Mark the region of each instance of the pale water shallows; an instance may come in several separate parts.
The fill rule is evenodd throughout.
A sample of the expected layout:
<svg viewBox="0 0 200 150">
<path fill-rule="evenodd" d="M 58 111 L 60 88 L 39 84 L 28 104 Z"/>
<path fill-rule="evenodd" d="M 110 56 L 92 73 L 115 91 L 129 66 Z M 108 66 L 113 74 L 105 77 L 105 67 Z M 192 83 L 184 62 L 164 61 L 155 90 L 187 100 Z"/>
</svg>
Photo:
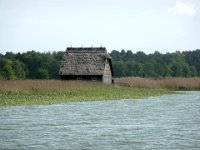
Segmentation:
<svg viewBox="0 0 200 150">
<path fill-rule="evenodd" d="M 157 97 L 152 97 L 144 99 L 134 100 L 99 101 L 95 102 L 79 102 L 55 105 L 39 106 L 26 106 L 4 107 L 0 107 L 0 149 L 68 149 L 97 149 L 101 150 L 108 149 L 139 149 L 143 149 L 162 150 L 166 149 L 173 150 L 200 150 L 200 92 L 185 92 L 180 94 Z"/>
</svg>

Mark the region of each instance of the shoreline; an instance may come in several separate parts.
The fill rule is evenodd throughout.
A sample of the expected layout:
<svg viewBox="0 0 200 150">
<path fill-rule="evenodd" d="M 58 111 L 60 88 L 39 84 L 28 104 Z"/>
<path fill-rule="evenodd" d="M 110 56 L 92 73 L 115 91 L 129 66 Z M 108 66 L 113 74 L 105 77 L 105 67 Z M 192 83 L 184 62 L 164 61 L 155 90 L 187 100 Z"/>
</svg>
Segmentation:
<svg viewBox="0 0 200 150">
<path fill-rule="evenodd" d="M 144 89 L 140 88 L 120 87 L 114 87 L 100 88 L 96 88 L 74 89 L 70 90 L 58 91 L 47 91 L 31 90 L 25 91 L 27 90 L 15 91 L 0 91 L 0 106 L 11 106 L 32 105 L 46 105 L 64 103 L 70 102 L 95 101 L 117 100 L 124 99 L 137 99 L 145 97 L 155 96 L 159 96 L 169 94 L 173 94 L 176 92 L 175 91 L 164 89 Z"/>
<path fill-rule="evenodd" d="M 10 106 L 31 105 L 46 105 L 63 103 L 70 102 L 92 101 L 112 100 L 129 99 L 135 99 L 152 96 L 158 96 L 167 94 L 171 94 L 175 93 L 175 91 L 164 89 L 151 89 L 141 88 L 127 87 L 123 87 L 112 85 L 104 85 L 97 83 L 93 83 L 97 85 L 92 85 L 88 87 L 87 86 L 83 88 L 78 87 L 76 88 L 70 88 L 61 90 L 49 89 L 37 89 L 34 88 L 30 89 L 16 89 L 4 90 L 0 89 L 0 106 Z M 81 84 L 85 84 L 84 82 Z"/>
<path fill-rule="evenodd" d="M 116 78 L 117 83 L 110 85 L 102 84 L 101 82 L 81 81 L 73 81 L 51 80 L 0 80 L 0 106 L 9 106 L 32 105 L 44 105 L 64 103 L 70 102 L 91 101 L 113 100 L 128 99 L 135 99 L 152 96 L 159 96 L 167 94 L 174 94 L 178 91 L 183 91 L 200 90 L 200 78 L 173 78 L 157 79 L 153 79 L 134 77 L 127 77 L 125 78 Z"/>
</svg>

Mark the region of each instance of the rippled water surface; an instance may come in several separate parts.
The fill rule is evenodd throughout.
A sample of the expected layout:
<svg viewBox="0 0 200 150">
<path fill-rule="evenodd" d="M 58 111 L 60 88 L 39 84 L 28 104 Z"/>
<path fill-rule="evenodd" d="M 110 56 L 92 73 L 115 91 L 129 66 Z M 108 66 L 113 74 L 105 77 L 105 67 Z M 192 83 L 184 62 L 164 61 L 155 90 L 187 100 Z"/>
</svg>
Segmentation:
<svg viewBox="0 0 200 150">
<path fill-rule="evenodd" d="M 99 101 L 97 102 L 79 102 L 55 105 L 33 106 L 0 107 L 0 149 L 73 149 L 128 149 L 150 149 L 154 150 L 158 149 L 181 150 L 200 150 L 200 92 L 185 92 L 180 94 L 157 97 L 152 97 L 144 99 L 134 100 Z"/>
</svg>

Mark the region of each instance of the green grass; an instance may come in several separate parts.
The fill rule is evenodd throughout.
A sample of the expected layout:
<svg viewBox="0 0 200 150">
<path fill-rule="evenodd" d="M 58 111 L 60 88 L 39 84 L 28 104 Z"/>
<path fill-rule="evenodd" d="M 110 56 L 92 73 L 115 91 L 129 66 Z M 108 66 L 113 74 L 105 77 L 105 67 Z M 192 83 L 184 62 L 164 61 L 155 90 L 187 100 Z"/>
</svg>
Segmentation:
<svg viewBox="0 0 200 150">
<path fill-rule="evenodd" d="M 55 90 L 40 90 L 36 89 L 26 90 L 0 90 L 0 106 L 6 106 L 27 105 L 36 105 L 34 104 L 40 105 L 71 102 L 78 101 L 90 101 L 105 100 L 109 100 L 130 99 L 136 99 L 151 96 L 157 96 L 167 94 L 172 94 L 175 92 L 170 90 L 162 89 L 145 89 L 141 88 L 121 87 L 110 86 L 106 87 L 107 86 L 103 87 L 95 87 L 89 88 L 77 89 Z"/>
</svg>

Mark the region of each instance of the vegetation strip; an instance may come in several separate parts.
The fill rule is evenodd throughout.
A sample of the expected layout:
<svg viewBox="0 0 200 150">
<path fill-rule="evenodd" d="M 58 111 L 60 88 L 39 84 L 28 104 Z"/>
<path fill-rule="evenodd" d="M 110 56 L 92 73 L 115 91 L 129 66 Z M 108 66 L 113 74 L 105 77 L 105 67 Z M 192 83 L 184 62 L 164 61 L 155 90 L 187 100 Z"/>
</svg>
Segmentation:
<svg viewBox="0 0 200 150">
<path fill-rule="evenodd" d="M 200 90 L 200 78 L 171 78 L 157 79 L 153 79 L 134 77 L 127 77 L 125 78 L 117 78 L 114 85 L 105 85 L 100 82 L 78 81 L 72 81 L 50 80 L 0 80 L 0 106 L 30 105 L 41 104 L 50 104 L 70 102 L 77 101 L 89 101 L 106 100 L 129 99 L 133 99 L 151 96 L 157 96 L 165 94 L 173 94 L 175 90 Z M 123 87 L 127 85 L 129 87 Z"/>
<path fill-rule="evenodd" d="M 73 89 L 64 90 L 58 91 L 49 91 L 29 90 L 9 91 L 5 91 L 1 90 L 0 93 L 0 106 L 10 106 L 21 105 L 50 104 L 61 103 L 79 101 L 88 101 L 107 100 L 128 99 L 133 99 L 151 96 L 157 96 L 165 94 L 170 94 L 174 93 L 173 91 L 161 89 L 144 89 L 140 88 L 120 87 L 95 87 L 95 88 Z"/>
</svg>

